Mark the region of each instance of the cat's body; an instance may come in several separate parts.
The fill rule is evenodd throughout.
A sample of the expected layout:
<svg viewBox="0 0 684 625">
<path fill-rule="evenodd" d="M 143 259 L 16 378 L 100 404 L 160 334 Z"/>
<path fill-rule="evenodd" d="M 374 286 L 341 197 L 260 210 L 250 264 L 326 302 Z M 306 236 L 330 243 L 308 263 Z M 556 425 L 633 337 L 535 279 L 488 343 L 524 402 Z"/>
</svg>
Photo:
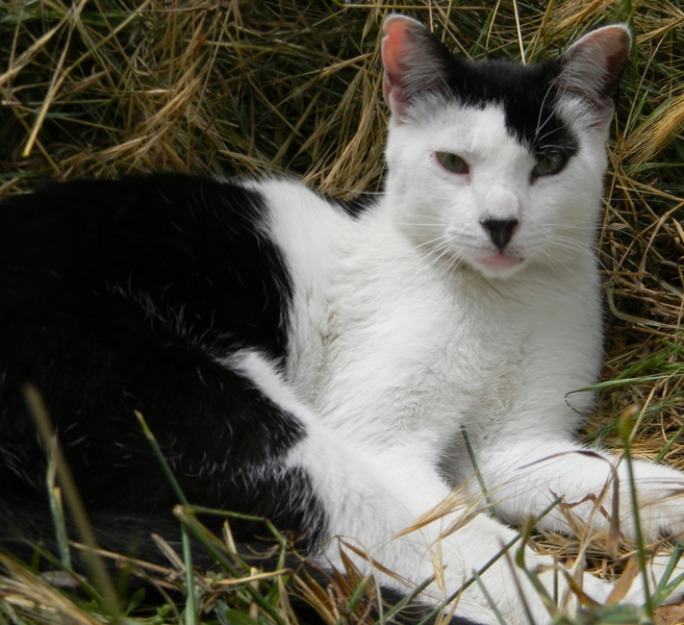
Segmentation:
<svg viewBox="0 0 684 625">
<path fill-rule="evenodd" d="M 601 308 L 593 247 L 605 164 L 604 147 L 617 78 L 630 41 L 625 29 L 615 26 L 587 36 L 557 61 L 524 69 L 496 64 L 471 65 L 453 59 L 414 21 L 394 17 L 386 23 L 385 96 L 393 112 L 387 150 L 389 173 L 385 193 L 359 213 L 334 204 L 290 180 L 225 182 L 175 176 L 154 176 L 114 182 L 81 181 L 8 200 L 0 208 L 0 496 L 15 519 L 45 500 L 45 454 L 24 404 L 22 385 L 32 383 L 42 394 L 82 494 L 93 516 L 146 532 L 155 531 L 153 519 L 169 514 L 176 499 L 133 413 L 142 412 L 191 503 L 266 516 L 301 537 L 299 546 L 337 562 L 340 535 L 413 584 L 433 575 L 436 551 L 445 566 L 445 589 L 431 587 L 426 597 L 451 594 L 516 535 L 514 531 L 480 513 L 466 522 L 458 521 L 472 509 L 456 500 L 444 515 L 412 532 L 395 536 L 449 497 L 452 484 L 463 483 L 479 493 L 466 435 L 489 497 L 504 520 L 519 521 L 541 512 L 560 494 L 571 504 L 600 495 L 611 474 L 611 458 L 582 454 L 572 438 L 592 400 L 589 393 L 568 394 L 595 381 L 601 358 Z M 524 612 L 511 571 L 503 559 L 482 577 L 505 617 L 520 623 Z M 646 536 L 682 531 L 684 505 L 671 501 L 643 507 Z M 637 476 L 651 485 L 641 503 L 659 500 L 684 481 L 675 471 L 638 463 Z M 457 615 L 494 623 L 491 609 L 475 584 L 461 596 Z M 599 529 L 608 522 L 591 500 L 571 509 Z M 625 535 L 632 535 L 624 468 L 620 466 L 621 520 Z M 557 506 L 539 524 L 570 532 L 566 516 Z M 586 576 L 588 593 L 604 599 L 611 587 Z M 536 616 L 546 610 L 523 578 L 520 582 Z M 255 529 L 249 523 L 234 521 L 237 539 L 250 540 Z M 552 563 L 530 551 L 527 565 Z M 442 530 L 456 521 L 459 529 L 441 537 Z M 555 573 L 541 575 L 551 588 Z"/>
</svg>

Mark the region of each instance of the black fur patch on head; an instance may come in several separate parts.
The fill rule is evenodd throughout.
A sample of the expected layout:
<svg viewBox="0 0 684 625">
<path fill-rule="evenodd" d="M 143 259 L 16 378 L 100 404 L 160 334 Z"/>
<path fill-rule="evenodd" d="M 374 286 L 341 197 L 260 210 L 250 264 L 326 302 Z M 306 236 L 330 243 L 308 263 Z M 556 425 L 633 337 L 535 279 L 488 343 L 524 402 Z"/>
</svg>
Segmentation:
<svg viewBox="0 0 684 625">
<path fill-rule="evenodd" d="M 481 107 L 494 104 L 503 107 L 508 132 L 519 141 L 533 154 L 553 146 L 561 149 L 569 156 L 578 150 L 578 140 L 556 112 L 558 93 L 555 85 L 560 68 L 560 60 L 554 59 L 526 66 L 516 62 L 497 60 L 471 61 L 449 55 L 448 66 L 444 95 L 462 105 Z"/>
</svg>

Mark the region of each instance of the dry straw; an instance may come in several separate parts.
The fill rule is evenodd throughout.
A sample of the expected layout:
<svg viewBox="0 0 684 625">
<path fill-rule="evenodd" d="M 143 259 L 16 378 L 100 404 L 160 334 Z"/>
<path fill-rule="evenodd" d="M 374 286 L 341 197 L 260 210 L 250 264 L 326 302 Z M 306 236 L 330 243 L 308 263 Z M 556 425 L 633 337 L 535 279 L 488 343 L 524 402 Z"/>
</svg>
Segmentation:
<svg viewBox="0 0 684 625">
<path fill-rule="evenodd" d="M 283 172 L 299 175 L 315 188 L 343 199 L 380 189 L 386 110 L 380 97 L 379 24 L 389 11 L 403 11 L 421 18 L 451 47 L 475 58 L 487 54 L 532 60 L 556 51 L 592 27 L 620 20 L 632 25 L 636 42 L 625 77 L 611 148 L 606 208 L 600 242 L 607 308 L 607 356 L 599 404 L 585 432 L 586 439 L 620 447 L 614 428 L 619 415 L 632 415 L 632 452 L 684 468 L 684 394 L 684 351 L 682 347 L 684 228 L 684 44 L 682 37 L 684 14 L 677 0 L 568 0 L 545 3 L 473 0 L 467 4 L 432 0 L 351 1 L 245 0 L 73 0 L 3 1 L 0 16 L 0 194 L 25 191 L 46 178 L 109 177 L 132 172 L 175 170 L 212 174 Z M 25 617 L 22 604 L 9 602 L 0 613 L 0 623 L 13 611 Z M 31 576 L 8 566 L 15 583 L 25 587 Z M 38 584 L 36 601 L 48 602 L 49 590 Z M 89 619 L 75 613 L 70 623 Z M 567 539 L 559 549 L 573 548 Z"/>
</svg>

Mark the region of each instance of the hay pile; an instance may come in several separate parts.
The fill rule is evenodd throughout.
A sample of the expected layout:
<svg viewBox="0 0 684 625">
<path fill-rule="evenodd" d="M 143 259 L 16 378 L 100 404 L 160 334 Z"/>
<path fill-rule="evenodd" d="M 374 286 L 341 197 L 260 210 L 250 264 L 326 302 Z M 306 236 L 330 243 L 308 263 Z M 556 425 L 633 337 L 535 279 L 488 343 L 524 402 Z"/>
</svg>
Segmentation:
<svg viewBox="0 0 684 625">
<path fill-rule="evenodd" d="M 622 415 L 633 420 L 633 449 L 637 454 L 661 459 L 684 470 L 684 349 L 682 345 L 684 229 L 684 70 L 683 13 L 677 1 L 566 0 L 547 4 L 475 0 L 464 6 L 437 0 L 333 2 L 298 2 L 294 0 L 146 0 L 131 2 L 124 0 L 5 0 L 0 15 L 0 195 L 24 191 L 47 178 L 110 177 L 125 173 L 166 170 L 221 174 L 279 171 L 297 174 L 321 191 L 346 199 L 380 186 L 386 110 L 381 99 L 378 47 L 382 17 L 392 10 L 405 11 L 428 23 L 446 43 L 470 56 L 488 54 L 535 60 L 547 52 L 553 53 L 590 28 L 620 20 L 632 24 L 636 40 L 631 66 L 626 72 L 610 155 L 612 164 L 607 183 L 607 207 L 601 241 L 607 303 L 607 355 L 600 403 L 584 435 L 618 447 L 614 423 Z M 1 623 L 9 613 L 0 609 Z"/>
</svg>

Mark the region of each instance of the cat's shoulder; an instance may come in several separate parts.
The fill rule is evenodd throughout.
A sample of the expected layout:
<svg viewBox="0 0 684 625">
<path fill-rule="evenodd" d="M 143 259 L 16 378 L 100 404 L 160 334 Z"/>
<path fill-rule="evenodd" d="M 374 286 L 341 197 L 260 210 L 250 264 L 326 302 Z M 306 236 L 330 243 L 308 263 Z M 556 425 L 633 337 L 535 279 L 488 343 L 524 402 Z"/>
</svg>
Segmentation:
<svg viewBox="0 0 684 625">
<path fill-rule="evenodd" d="M 259 193 L 266 207 L 264 224 L 271 238 L 281 249 L 289 261 L 290 269 L 306 280 L 309 274 L 318 274 L 330 261 L 365 243 L 365 237 L 373 227 L 369 226 L 367 218 L 376 212 L 377 205 L 375 200 L 360 199 L 353 202 L 344 202 L 332 199 L 312 189 L 297 179 L 277 177 L 268 177 L 257 180 L 243 181 L 246 188 Z"/>
<path fill-rule="evenodd" d="M 342 223 L 346 221 L 358 219 L 367 212 L 371 211 L 376 203 L 375 199 L 372 194 L 362 194 L 346 201 L 331 198 L 313 189 L 298 178 L 274 176 L 267 176 L 256 179 L 243 179 L 238 182 L 247 189 L 260 194 L 271 208 L 289 219 L 294 218 L 335 221 Z"/>
</svg>

